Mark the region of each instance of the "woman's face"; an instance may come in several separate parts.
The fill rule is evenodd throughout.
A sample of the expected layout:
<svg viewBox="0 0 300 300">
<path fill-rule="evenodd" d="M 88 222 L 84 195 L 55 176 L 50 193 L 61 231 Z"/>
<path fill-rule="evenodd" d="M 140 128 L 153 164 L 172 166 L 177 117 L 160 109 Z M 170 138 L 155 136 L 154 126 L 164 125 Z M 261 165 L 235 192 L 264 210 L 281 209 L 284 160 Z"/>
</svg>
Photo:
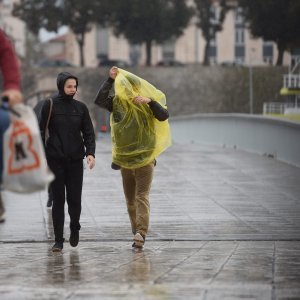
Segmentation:
<svg viewBox="0 0 300 300">
<path fill-rule="evenodd" d="M 76 80 L 72 78 L 68 79 L 67 79 L 64 86 L 64 91 L 66 95 L 69 95 L 74 96 L 77 90 Z"/>
</svg>

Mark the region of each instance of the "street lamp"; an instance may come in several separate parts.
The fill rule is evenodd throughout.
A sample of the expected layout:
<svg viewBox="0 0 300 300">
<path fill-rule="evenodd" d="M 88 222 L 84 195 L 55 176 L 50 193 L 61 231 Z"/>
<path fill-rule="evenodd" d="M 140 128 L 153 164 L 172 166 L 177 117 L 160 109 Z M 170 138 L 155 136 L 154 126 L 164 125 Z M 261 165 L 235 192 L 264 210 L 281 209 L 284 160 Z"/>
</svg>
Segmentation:
<svg viewBox="0 0 300 300">
<path fill-rule="evenodd" d="M 253 74 L 252 65 L 250 61 L 249 68 L 249 113 L 252 114 L 253 114 Z"/>
<path fill-rule="evenodd" d="M 252 52 L 255 52 L 255 49 L 253 48 L 250 49 L 249 58 L 249 113 L 252 114 L 253 114 L 253 76 L 252 59 Z"/>
</svg>

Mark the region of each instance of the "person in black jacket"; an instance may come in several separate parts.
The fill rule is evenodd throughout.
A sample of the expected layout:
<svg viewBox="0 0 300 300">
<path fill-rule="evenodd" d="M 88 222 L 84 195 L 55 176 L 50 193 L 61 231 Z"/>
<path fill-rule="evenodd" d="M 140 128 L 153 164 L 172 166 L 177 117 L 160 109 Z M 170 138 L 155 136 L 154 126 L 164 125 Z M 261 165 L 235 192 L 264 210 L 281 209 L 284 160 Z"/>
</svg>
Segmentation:
<svg viewBox="0 0 300 300">
<path fill-rule="evenodd" d="M 96 96 L 95 103 L 101 107 L 107 109 L 111 114 L 111 124 L 113 151 L 113 161 L 111 167 L 114 169 L 120 169 L 123 182 L 123 186 L 133 237 L 133 247 L 138 248 L 143 248 L 148 230 L 149 225 L 150 209 L 149 195 L 156 161 L 153 155 L 158 143 L 155 131 L 159 126 L 154 122 L 162 123 L 168 119 L 169 115 L 168 110 L 158 102 L 153 99 L 154 95 L 150 96 L 143 95 L 142 79 L 124 70 L 120 70 L 116 67 L 112 67 L 109 72 L 109 78 L 103 82 Z M 113 90 L 116 78 L 119 72 L 125 75 L 124 82 L 129 89 L 125 88 L 125 94 L 114 94 Z M 164 145 L 159 153 L 165 150 L 170 144 L 168 139 L 170 135 L 166 133 L 166 139 L 160 143 Z M 136 95 L 129 92 L 129 90 L 136 91 Z M 161 96 L 163 93 L 159 91 Z"/>
<path fill-rule="evenodd" d="M 48 164 L 55 176 L 55 180 L 51 184 L 53 196 L 52 216 L 55 236 L 55 243 L 51 251 L 56 252 L 63 250 L 64 234 L 64 222 L 65 216 L 64 212 L 65 198 L 65 193 L 68 206 L 68 212 L 70 216 L 70 230 L 71 232 L 69 242 L 72 247 L 77 247 L 79 240 L 81 206 L 81 199 L 83 179 L 83 159 L 86 155 L 88 165 L 91 170 L 95 164 L 95 136 L 93 127 L 89 112 L 85 104 L 73 99 L 78 87 L 78 78 L 67 72 L 63 72 L 58 75 L 57 79 L 58 95 L 53 98 L 53 107 L 48 128 L 49 132 L 49 138 L 45 142 L 45 133 L 47 120 L 50 109 L 50 101 L 46 101 L 42 108 L 39 124 L 42 138 L 45 146 L 45 150 Z"/>
</svg>

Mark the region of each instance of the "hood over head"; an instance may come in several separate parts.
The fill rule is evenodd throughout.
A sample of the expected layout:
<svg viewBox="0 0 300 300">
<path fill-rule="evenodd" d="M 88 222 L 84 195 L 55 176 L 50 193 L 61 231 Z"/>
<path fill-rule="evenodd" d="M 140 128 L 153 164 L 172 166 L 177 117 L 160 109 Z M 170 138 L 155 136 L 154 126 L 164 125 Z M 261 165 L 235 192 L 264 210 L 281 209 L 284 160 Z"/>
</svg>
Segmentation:
<svg viewBox="0 0 300 300">
<path fill-rule="evenodd" d="M 64 86 L 66 81 L 71 78 L 76 80 L 76 86 L 77 84 L 76 91 L 78 87 L 78 79 L 77 77 L 73 75 L 68 72 L 62 72 L 58 74 L 57 79 L 57 86 L 59 93 L 59 95 L 65 97 L 63 98 L 73 99 L 73 96 L 69 95 L 66 95 L 64 91 Z"/>
</svg>

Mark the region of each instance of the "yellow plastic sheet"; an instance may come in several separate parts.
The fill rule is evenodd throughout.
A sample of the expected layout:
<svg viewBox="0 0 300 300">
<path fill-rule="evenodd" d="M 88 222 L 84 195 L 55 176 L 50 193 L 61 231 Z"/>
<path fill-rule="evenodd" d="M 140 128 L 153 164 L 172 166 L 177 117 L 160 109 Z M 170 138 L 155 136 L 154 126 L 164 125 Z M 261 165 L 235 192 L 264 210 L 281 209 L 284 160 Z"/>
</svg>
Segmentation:
<svg viewBox="0 0 300 300">
<path fill-rule="evenodd" d="M 112 142 L 112 150 L 113 162 L 121 167 L 130 169 L 142 167 L 150 163 L 161 153 L 171 145 L 171 135 L 168 121 L 158 121 L 154 116 L 148 104 L 137 104 L 133 103 L 133 98 L 139 95 L 150 98 L 155 101 L 159 102 L 166 109 L 166 97 L 162 92 L 145 80 L 131 73 L 119 68 L 118 73 L 114 84 L 115 92 L 115 96 L 113 100 L 113 112 L 110 119 Z"/>
</svg>

